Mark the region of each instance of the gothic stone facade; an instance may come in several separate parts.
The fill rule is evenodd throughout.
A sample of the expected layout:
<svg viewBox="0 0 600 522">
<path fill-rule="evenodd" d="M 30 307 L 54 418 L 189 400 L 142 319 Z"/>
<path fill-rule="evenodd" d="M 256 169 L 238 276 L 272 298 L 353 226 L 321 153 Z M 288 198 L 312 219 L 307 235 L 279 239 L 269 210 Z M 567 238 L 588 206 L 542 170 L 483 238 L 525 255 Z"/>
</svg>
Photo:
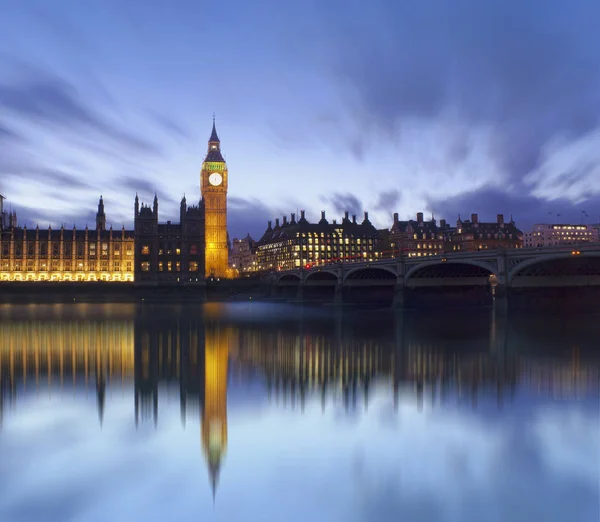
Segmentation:
<svg viewBox="0 0 600 522">
<path fill-rule="evenodd" d="M 204 281 L 204 210 L 202 202 L 195 206 L 187 206 L 186 197 L 182 199 L 180 206 L 180 223 L 158 223 L 158 199 L 155 195 L 152 207 L 140 203 L 137 195 L 135 201 L 135 281 L 139 284 L 165 282 L 178 283 L 192 283 Z"/>
</svg>

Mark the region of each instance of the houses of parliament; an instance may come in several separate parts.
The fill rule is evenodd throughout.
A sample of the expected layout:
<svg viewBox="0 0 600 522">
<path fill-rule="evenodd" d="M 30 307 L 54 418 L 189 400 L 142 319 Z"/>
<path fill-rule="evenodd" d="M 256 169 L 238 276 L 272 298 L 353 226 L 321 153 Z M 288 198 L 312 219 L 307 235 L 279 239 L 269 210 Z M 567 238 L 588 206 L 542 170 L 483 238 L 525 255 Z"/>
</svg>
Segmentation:
<svg viewBox="0 0 600 522">
<path fill-rule="evenodd" d="M 177 283 L 188 284 L 201 283 L 208 277 L 221 278 L 228 276 L 227 207 L 228 169 L 222 152 L 214 118 L 206 155 L 200 171 L 200 183 L 201 197 L 197 204 L 188 205 L 185 196 L 181 199 L 179 223 L 159 222 L 159 201 L 156 193 L 152 205 L 141 203 L 136 193 L 134 205 L 134 230 L 106 228 L 105 200 L 100 196 L 97 209 L 95 227 L 82 229 L 63 227 L 59 229 L 19 226 L 16 212 L 4 210 L 5 196 L 0 194 L 0 281 L 25 282 L 53 281 L 60 282 L 133 282 L 141 284 Z"/>
</svg>

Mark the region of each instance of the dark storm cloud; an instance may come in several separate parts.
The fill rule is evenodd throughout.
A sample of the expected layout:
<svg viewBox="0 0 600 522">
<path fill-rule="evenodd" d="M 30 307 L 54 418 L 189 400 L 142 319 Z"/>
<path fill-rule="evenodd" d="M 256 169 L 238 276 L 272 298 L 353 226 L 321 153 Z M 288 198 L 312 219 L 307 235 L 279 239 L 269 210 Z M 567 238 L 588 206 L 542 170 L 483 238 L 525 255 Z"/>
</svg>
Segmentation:
<svg viewBox="0 0 600 522">
<path fill-rule="evenodd" d="M 587 223 L 600 223 L 600 196 L 594 196 L 576 204 L 565 198 L 559 198 L 549 201 L 530 195 L 509 193 L 495 189 L 486 188 L 476 191 L 468 192 L 452 198 L 430 198 L 427 206 L 436 210 L 436 216 L 447 219 L 449 223 L 454 223 L 460 213 L 462 219 L 470 219 L 471 213 L 478 213 L 480 221 L 495 221 L 497 213 L 504 214 L 505 220 L 510 219 L 511 213 L 519 229 L 526 231 L 536 223 L 580 223 L 582 219 Z M 587 212 L 586 217 L 581 211 Z"/>
<path fill-rule="evenodd" d="M 280 215 L 280 211 L 269 207 L 260 201 L 255 199 L 247 199 L 239 197 L 228 197 L 228 228 L 231 241 L 235 238 L 244 238 L 248 233 L 255 239 L 259 239 L 264 233 L 267 227 L 267 221 L 273 220 Z"/>
<path fill-rule="evenodd" d="M 344 194 L 342 193 L 335 193 L 330 196 L 322 198 L 322 201 L 333 205 L 334 210 L 341 215 L 346 211 L 356 215 L 360 214 L 362 209 L 364 208 L 361 201 L 355 196 L 349 193 Z"/>
<path fill-rule="evenodd" d="M 401 197 L 401 192 L 396 189 L 391 190 L 379 193 L 376 205 L 377 209 L 389 212 L 394 212 L 400 201 Z"/>
<path fill-rule="evenodd" d="M 534 0 L 524 3 L 518 0 L 480 2 L 476 0 L 423 0 L 418 2 L 382 2 L 371 4 L 368 12 L 364 12 L 361 4 L 356 4 L 360 14 L 349 7 L 330 27 L 337 40 L 334 53 L 337 58 L 336 69 L 339 79 L 357 95 L 359 103 L 352 107 L 362 130 L 374 122 L 381 131 L 392 133 L 408 118 L 434 119 L 446 110 L 452 110 L 465 124 L 491 127 L 494 137 L 493 156 L 506 174 L 517 179 L 533 169 L 540 162 L 541 148 L 556 134 L 576 138 L 597 127 L 600 108 L 600 48 L 596 43 L 600 4 L 589 0 L 575 0 L 569 3 Z"/>
<path fill-rule="evenodd" d="M 67 132 L 79 132 L 86 131 L 91 134 L 111 141 L 111 143 L 124 145 L 128 148 L 142 153 L 159 154 L 160 152 L 157 146 L 122 129 L 109 121 L 83 102 L 74 86 L 64 80 L 46 73 L 30 66 L 23 69 L 23 79 L 13 83 L 0 83 L 0 108 L 16 116 L 34 123 L 46 123 Z"/>
</svg>

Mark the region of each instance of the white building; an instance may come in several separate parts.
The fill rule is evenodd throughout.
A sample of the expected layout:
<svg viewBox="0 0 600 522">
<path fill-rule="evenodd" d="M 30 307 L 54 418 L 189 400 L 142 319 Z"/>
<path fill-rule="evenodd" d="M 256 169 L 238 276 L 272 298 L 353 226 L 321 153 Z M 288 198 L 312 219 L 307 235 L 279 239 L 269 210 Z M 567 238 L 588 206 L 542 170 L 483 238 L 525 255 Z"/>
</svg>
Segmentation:
<svg viewBox="0 0 600 522">
<path fill-rule="evenodd" d="M 250 272 L 256 271 L 256 262 L 255 243 L 248 233 L 248 236 L 242 239 L 234 239 L 229 257 L 230 268 L 237 270 L 240 275 Z"/>
<path fill-rule="evenodd" d="M 565 245 L 579 245 L 599 242 L 599 230 L 588 225 L 558 224 L 536 224 L 531 231 L 524 234 L 524 248 L 530 248 L 551 247 Z"/>
</svg>

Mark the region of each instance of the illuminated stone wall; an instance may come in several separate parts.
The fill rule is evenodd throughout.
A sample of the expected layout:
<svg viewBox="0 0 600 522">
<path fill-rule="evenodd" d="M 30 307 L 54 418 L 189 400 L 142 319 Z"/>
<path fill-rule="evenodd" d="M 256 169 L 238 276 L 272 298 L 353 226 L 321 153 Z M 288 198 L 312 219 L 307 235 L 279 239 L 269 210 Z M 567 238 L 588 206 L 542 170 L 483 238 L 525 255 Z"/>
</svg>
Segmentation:
<svg viewBox="0 0 600 522">
<path fill-rule="evenodd" d="M 132 282 L 134 277 L 134 238 L 133 231 L 119 230 L 79 230 L 75 229 L 42 230 L 38 228 L 30 230 L 25 227 L 13 227 L 0 233 L 0 281 L 17 281 L 28 282 L 51 281 L 59 282 L 90 281 Z"/>
</svg>

